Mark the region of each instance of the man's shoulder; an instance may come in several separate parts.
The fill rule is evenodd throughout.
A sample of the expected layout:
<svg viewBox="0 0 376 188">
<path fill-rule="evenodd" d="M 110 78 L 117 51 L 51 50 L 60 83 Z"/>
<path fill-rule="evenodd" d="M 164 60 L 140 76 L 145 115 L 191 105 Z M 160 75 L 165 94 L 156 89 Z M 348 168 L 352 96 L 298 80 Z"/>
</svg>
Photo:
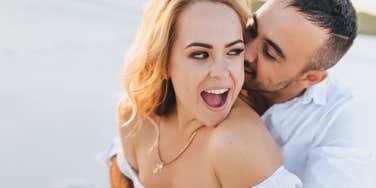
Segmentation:
<svg viewBox="0 0 376 188">
<path fill-rule="evenodd" d="M 354 95 L 352 90 L 347 86 L 339 80 L 336 79 L 332 77 L 329 77 L 325 82 L 324 84 L 326 84 L 326 97 L 328 104 L 340 102 L 345 103 L 343 102 L 348 102 L 354 99 Z"/>
<path fill-rule="evenodd" d="M 359 145 L 366 143 L 367 137 L 366 135 L 369 130 L 369 126 L 366 120 L 368 116 L 363 112 L 365 103 L 361 97 L 354 95 L 352 90 L 343 83 L 333 77 L 330 77 L 322 83 L 321 88 L 318 89 L 315 94 L 319 96 L 321 91 L 322 97 L 325 97 L 325 103 L 322 105 L 318 105 L 313 102 L 309 104 L 312 108 L 308 108 L 312 112 L 306 115 L 313 118 L 307 118 L 312 119 L 311 123 L 307 123 L 307 125 L 312 124 L 310 125 L 317 134 L 315 134 L 315 140 L 327 143 L 337 142 L 339 140 L 346 139 L 350 142 L 346 144 Z"/>
<path fill-rule="evenodd" d="M 269 129 L 277 129 L 274 131 L 281 131 L 286 134 L 297 129 L 303 129 L 308 132 L 312 132 L 309 134 L 316 138 L 324 136 L 330 132 L 335 135 L 345 134 L 354 135 L 350 133 L 355 129 L 358 131 L 364 131 L 365 129 L 359 127 L 366 127 L 366 124 L 361 125 L 357 125 L 360 120 L 364 121 L 364 117 L 362 114 L 363 106 L 361 102 L 355 98 L 350 89 L 345 86 L 333 78 L 329 78 L 321 83 L 317 84 L 306 91 L 306 93 L 285 103 L 274 106 L 264 114 L 263 113 L 262 119 Z M 334 134 L 336 131 L 338 134 Z"/>
<path fill-rule="evenodd" d="M 330 111 L 338 111 L 342 110 L 342 107 L 347 105 L 348 103 L 352 103 L 354 99 L 354 95 L 351 89 L 341 82 L 336 79 L 332 77 L 328 77 L 328 78 L 321 82 L 306 89 L 306 90 L 302 95 L 297 97 L 293 99 L 293 103 L 298 103 L 297 107 L 301 107 L 305 109 L 309 108 L 316 111 L 320 111 L 323 113 L 327 113 Z"/>
<path fill-rule="evenodd" d="M 296 113 L 302 115 L 306 114 L 308 116 L 317 116 L 319 119 L 324 120 L 326 125 L 333 120 L 339 118 L 344 118 L 339 114 L 345 114 L 349 115 L 348 112 L 350 111 L 354 112 L 354 110 L 360 112 L 363 103 L 359 98 L 354 95 L 352 90 L 347 86 L 340 81 L 333 77 L 328 77 L 327 79 L 318 84 L 307 89 L 306 93 L 299 97 L 294 102 L 300 104 L 295 106 L 298 108 L 293 108 L 290 110 L 296 110 Z M 312 113 L 299 113 L 299 111 L 309 111 Z M 349 117 L 357 115 L 355 113 Z M 319 121 L 316 122 L 319 123 Z"/>
</svg>

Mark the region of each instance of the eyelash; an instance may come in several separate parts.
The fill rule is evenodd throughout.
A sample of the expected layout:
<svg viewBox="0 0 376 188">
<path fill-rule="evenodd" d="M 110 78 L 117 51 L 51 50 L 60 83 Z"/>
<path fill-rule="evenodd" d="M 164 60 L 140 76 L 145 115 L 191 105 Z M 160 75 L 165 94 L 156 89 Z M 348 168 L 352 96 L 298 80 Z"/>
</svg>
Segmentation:
<svg viewBox="0 0 376 188">
<path fill-rule="evenodd" d="M 195 52 L 190 55 L 190 57 L 196 59 L 200 60 L 205 59 L 209 57 L 209 54 L 207 52 L 203 52 L 201 51 L 199 52 Z M 205 57 L 199 57 L 197 56 L 202 56 L 202 55 Z"/>
<path fill-rule="evenodd" d="M 202 60 L 208 58 L 209 56 L 208 52 L 194 52 L 194 54 L 193 52 L 191 56 L 190 54 L 190 57 L 195 59 Z M 241 54 L 244 50 L 243 48 L 237 48 L 239 49 L 234 49 L 227 53 L 227 55 L 232 56 L 236 56 Z M 205 57 L 202 57 L 203 56 Z"/>
<path fill-rule="evenodd" d="M 266 58 L 271 60 L 274 61 L 276 60 L 276 58 L 269 54 L 271 53 L 268 52 L 267 45 L 264 45 L 263 48 L 263 53 Z"/>
<path fill-rule="evenodd" d="M 227 53 L 227 55 L 233 56 L 240 55 L 244 50 L 244 48 L 237 48 L 239 49 L 234 49 Z M 235 52 L 235 54 L 230 54 L 233 52 Z"/>
</svg>

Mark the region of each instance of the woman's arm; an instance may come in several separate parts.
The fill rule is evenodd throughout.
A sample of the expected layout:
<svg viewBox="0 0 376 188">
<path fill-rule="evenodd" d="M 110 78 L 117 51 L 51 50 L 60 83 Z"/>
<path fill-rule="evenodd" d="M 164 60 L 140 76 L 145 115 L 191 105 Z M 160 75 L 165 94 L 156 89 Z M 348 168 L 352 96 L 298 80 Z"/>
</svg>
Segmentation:
<svg viewBox="0 0 376 188">
<path fill-rule="evenodd" d="M 133 184 L 131 180 L 130 180 L 122 174 L 117 164 L 117 156 L 115 156 L 111 159 L 110 176 L 110 180 L 111 188 L 133 188 Z"/>
</svg>

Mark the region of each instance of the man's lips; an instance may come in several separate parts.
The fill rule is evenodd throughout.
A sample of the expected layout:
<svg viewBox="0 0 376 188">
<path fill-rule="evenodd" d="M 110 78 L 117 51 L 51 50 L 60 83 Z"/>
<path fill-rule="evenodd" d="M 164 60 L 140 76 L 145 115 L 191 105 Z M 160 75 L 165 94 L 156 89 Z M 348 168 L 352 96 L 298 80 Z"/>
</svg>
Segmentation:
<svg viewBox="0 0 376 188">
<path fill-rule="evenodd" d="M 250 62 L 246 60 L 244 62 L 244 70 L 246 75 L 256 77 L 256 71 L 253 67 L 252 69 L 252 65 L 251 62 Z"/>
<path fill-rule="evenodd" d="M 245 67 L 244 71 L 245 69 L 245 74 L 252 75 L 250 76 L 256 77 L 256 73 L 255 69 L 254 69 L 251 67 Z"/>
</svg>

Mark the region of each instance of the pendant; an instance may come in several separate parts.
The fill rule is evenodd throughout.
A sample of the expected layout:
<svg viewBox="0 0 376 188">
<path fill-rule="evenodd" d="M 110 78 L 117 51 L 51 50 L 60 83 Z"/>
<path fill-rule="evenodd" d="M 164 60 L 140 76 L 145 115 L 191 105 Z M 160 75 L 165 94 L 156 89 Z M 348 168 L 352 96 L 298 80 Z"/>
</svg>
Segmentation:
<svg viewBox="0 0 376 188">
<path fill-rule="evenodd" d="M 157 173 L 161 172 L 164 166 L 164 164 L 163 163 L 159 163 L 155 166 L 157 167 L 153 170 L 153 174 L 157 174 Z"/>
</svg>

